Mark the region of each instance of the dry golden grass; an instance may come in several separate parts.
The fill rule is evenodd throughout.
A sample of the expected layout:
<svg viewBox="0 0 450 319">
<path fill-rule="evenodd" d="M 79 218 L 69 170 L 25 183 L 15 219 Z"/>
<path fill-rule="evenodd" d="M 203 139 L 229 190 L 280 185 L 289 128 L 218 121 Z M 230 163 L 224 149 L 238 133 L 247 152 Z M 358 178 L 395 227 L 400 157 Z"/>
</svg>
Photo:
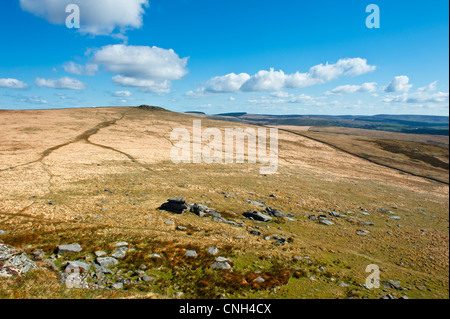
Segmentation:
<svg viewBox="0 0 450 319">
<path fill-rule="evenodd" d="M 415 298 L 448 298 L 448 186 L 398 172 L 350 155 L 318 142 L 283 131 L 279 132 L 279 171 L 273 175 L 259 175 L 259 164 L 175 164 L 170 161 L 170 133 L 175 128 L 184 127 L 192 131 L 192 116 L 160 110 L 143 110 L 135 108 L 93 108 L 80 109 L 35 111 L 5 111 L 0 113 L 2 131 L 0 141 L 0 229 L 7 231 L 0 239 L 17 247 L 43 248 L 48 255 L 59 244 L 80 242 L 88 255 L 98 249 L 111 250 L 114 242 L 126 240 L 142 251 L 163 252 L 167 257 L 162 265 L 153 264 L 143 255 L 130 255 L 129 265 L 148 263 L 160 279 L 152 291 L 128 291 L 122 294 L 94 293 L 94 297 L 170 297 L 175 283 L 184 289 L 188 297 L 214 297 L 219 290 L 231 297 L 306 298 L 348 297 L 354 292 L 357 297 L 380 297 L 385 291 L 368 291 L 361 287 L 366 277 L 365 268 L 370 262 L 382 266 L 382 280 L 400 280 L 403 286 L 413 289 L 399 293 Z M 196 264 L 187 264 L 179 255 L 191 246 L 201 251 L 210 246 L 216 246 L 234 261 L 235 272 L 226 283 L 213 272 Z M 191 203 L 197 202 L 215 208 L 229 219 L 244 222 L 245 227 L 237 227 L 189 214 L 175 215 L 158 209 L 163 202 L 174 196 L 184 197 Z M 307 215 L 334 209 L 342 211 L 352 210 L 356 219 L 375 222 L 375 226 L 362 228 L 372 231 L 368 237 L 357 236 L 356 231 L 363 227 L 338 218 L 335 226 L 328 227 L 307 219 Z M 247 198 L 295 215 L 294 222 L 257 223 L 242 218 L 242 212 L 256 207 L 248 203 Z M 259 226 L 264 235 L 275 234 L 292 238 L 292 242 L 281 246 L 249 234 L 248 230 Z M 23 287 L 18 284 L 0 287 L 0 297 L 32 298 L 35 293 L 24 293 Z M 48 292 L 47 297 L 89 297 L 89 293 L 70 292 L 60 288 L 55 282 L 55 292 Z M 244 127 L 240 124 L 202 119 L 202 127 Z M 378 208 L 389 208 L 402 217 L 401 221 L 390 220 L 387 215 L 377 212 Z M 267 280 L 262 287 L 255 287 L 254 278 L 256 269 Z M 303 264 L 292 259 L 296 255 L 311 256 L 313 264 Z M 358 136 L 360 143 L 373 150 L 373 142 Z M 340 288 L 336 283 L 341 280 L 351 283 L 352 288 Z M 361 216 L 359 207 L 365 208 L 371 215 Z M 177 224 L 188 227 L 187 231 L 175 230 Z M 38 285 L 45 273 L 40 273 L 33 285 Z M 308 280 L 309 275 L 317 276 L 317 281 Z M 317 270 L 322 266 L 328 269 L 326 273 Z M 235 195 L 227 199 L 222 192 Z M 173 219 L 172 226 L 164 223 Z"/>
</svg>

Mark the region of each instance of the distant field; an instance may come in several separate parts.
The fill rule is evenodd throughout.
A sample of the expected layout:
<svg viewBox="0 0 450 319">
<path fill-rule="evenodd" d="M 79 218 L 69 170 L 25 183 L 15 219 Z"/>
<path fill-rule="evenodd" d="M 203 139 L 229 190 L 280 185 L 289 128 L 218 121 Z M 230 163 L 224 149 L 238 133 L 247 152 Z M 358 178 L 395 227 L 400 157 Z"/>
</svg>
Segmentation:
<svg viewBox="0 0 450 319">
<path fill-rule="evenodd" d="M 333 127 L 310 127 L 306 132 L 303 126 L 298 128 L 294 126 L 285 127 L 280 125 L 280 128 L 301 132 L 301 134 L 330 144 L 352 153 L 374 161 L 378 163 L 387 165 L 407 171 L 416 174 L 433 178 L 445 182 L 449 182 L 448 171 L 449 173 L 449 136 L 398 133 L 349 128 Z"/>
</svg>

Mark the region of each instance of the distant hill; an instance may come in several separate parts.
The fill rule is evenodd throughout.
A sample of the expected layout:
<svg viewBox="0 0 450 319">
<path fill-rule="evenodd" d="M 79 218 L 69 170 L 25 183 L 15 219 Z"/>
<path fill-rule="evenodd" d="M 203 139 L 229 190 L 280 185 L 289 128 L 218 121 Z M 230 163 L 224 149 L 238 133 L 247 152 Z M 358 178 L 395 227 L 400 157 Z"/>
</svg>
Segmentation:
<svg viewBox="0 0 450 319">
<path fill-rule="evenodd" d="M 305 126 L 340 127 L 357 128 L 405 133 L 440 135 L 449 135 L 449 116 L 412 115 L 389 115 L 383 114 L 371 116 L 362 116 L 344 115 L 340 116 L 324 115 L 281 115 L 259 114 L 250 114 L 243 112 L 238 113 L 226 113 L 214 115 L 207 115 L 208 118 L 262 125 L 288 125 Z"/>
</svg>

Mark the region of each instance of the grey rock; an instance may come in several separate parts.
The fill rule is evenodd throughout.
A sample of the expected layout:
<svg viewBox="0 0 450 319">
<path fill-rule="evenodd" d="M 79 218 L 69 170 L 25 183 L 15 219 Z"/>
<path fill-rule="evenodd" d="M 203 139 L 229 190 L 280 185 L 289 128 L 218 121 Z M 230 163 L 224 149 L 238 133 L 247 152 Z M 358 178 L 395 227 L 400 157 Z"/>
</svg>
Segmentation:
<svg viewBox="0 0 450 319">
<path fill-rule="evenodd" d="M 207 249 L 207 253 L 210 255 L 217 255 L 219 251 L 217 247 L 210 247 Z"/>
<path fill-rule="evenodd" d="M 112 274 L 113 272 L 109 269 L 100 265 L 96 264 L 94 264 L 94 268 L 97 273 L 106 274 Z"/>
<path fill-rule="evenodd" d="M 31 270 L 39 268 L 37 266 L 23 251 L 4 244 L 0 244 L 0 277 L 11 277 L 15 275 L 21 275 L 26 273 Z"/>
<path fill-rule="evenodd" d="M 227 262 L 217 262 L 213 263 L 210 267 L 213 269 L 222 269 L 226 270 L 231 269 L 231 265 Z"/>
<path fill-rule="evenodd" d="M 182 204 L 186 204 L 186 200 L 183 198 L 179 197 L 176 197 L 168 199 L 168 202 L 171 203 Z"/>
<path fill-rule="evenodd" d="M 179 197 L 175 197 L 170 199 L 165 203 L 161 205 L 160 209 L 178 214 L 180 214 L 185 210 L 189 208 L 189 205 L 187 204 L 185 199 Z"/>
<path fill-rule="evenodd" d="M 155 278 L 149 276 L 145 274 L 141 277 L 144 282 L 151 282 L 155 281 Z"/>
<path fill-rule="evenodd" d="M 38 249 L 36 250 L 32 253 L 33 257 L 34 260 L 39 261 L 43 260 L 44 258 L 44 253 L 42 249 Z"/>
<path fill-rule="evenodd" d="M 320 220 L 319 223 L 329 226 L 335 225 L 334 224 L 334 223 L 328 220 Z"/>
<path fill-rule="evenodd" d="M 113 283 L 111 286 L 113 289 L 118 290 L 123 289 L 124 285 L 122 282 L 115 282 L 117 283 Z"/>
<path fill-rule="evenodd" d="M 91 266 L 88 264 L 84 262 L 78 261 L 69 261 L 65 269 L 65 272 L 68 273 L 78 272 L 79 273 L 87 273 L 90 269 Z"/>
<path fill-rule="evenodd" d="M 260 207 L 264 207 L 266 206 L 262 203 L 256 201 L 248 200 L 247 201 L 247 202 L 253 205 L 260 206 Z"/>
<path fill-rule="evenodd" d="M 250 230 L 249 233 L 256 236 L 261 236 L 262 234 L 262 233 L 256 230 Z"/>
<path fill-rule="evenodd" d="M 369 221 L 361 221 L 359 224 L 362 226 L 374 226 L 374 223 Z"/>
<path fill-rule="evenodd" d="M 194 250 L 188 250 L 184 255 L 185 257 L 196 258 L 198 255 L 196 251 Z"/>
<path fill-rule="evenodd" d="M 117 248 L 116 250 L 111 256 L 117 259 L 121 259 L 125 258 L 126 254 L 128 250 L 128 248 L 124 246 Z"/>
<path fill-rule="evenodd" d="M 276 209 L 274 209 L 270 207 L 266 207 L 265 212 L 269 215 L 275 217 L 282 217 L 280 218 L 286 217 L 286 214 L 285 214 L 281 212 Z"/>
<path fill-rule="evenodd" d="M 129 246 L 129 243 L 124 241 L 123 242 L 119 242 L 113 245 L 113 247 L 118 247 Z"/>
<path fill-rule="evenodd" d="M 160 255 L 156 253 L 153 253 L 149 255 L 149 258 L 157 259 L 161 259 L 162 258 L 161 255 Z"/>
<path fill-rule="evenodd" d="M 342 281 L 341 281 L 337 284 L 341 287 L 349 287 L 350 285 Z"/>
<path fill-rule="evenodd" d="M 272 217 L 263 213 L 255 211 L 248 211 L 243 214 L 244 217 L 255 220 L 260 221 L 267 222 L 272 220 Z"/>
<path fill-rule="evenodd" d="M 261 283 L 265 282 L 265 279 L 261 277 L 258 277 L 253 280 L 254 282 Z"/>
<path fill-rule="evenodd" d="M 98 257 L 103 257 L 107 255 L 108 254 L 104 251 L 96 251 L 94 254 Z"/>
<path fill-rule="evenodd" d="M 177 229 L 183 231 L 187 229 L 187 227 L 183 226 L 179 226 L 181 225 L 177 226 Z"/>
<path fill-rule="evenodd" d="M 78 253 L 82 251 L 82 247 L 78 244 L 72 244 L 68 245 L 59 245 L 57 248 L 57 252 L 58 254 L 73 253 Z"/>
<path fill-rule="evenodd" d="M 119 263 L 117 259 L 113 257 L 98 257 L 96 260 L 99 265 L 106 268 L 114 266 L 118 264 Z"/>
</svg>

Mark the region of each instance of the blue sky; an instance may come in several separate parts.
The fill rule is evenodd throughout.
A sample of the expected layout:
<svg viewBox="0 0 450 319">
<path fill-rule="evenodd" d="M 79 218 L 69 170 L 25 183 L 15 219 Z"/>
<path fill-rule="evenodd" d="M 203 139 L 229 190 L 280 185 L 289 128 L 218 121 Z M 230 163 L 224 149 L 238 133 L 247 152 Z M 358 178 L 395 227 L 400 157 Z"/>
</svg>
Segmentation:
<svg viewBox="0 0 450 319">
<path fill-rule="evenodd" d="M 448 1 L 439 0 L 423 1 L 350 0 L 338 1 L 196 0 L 99 0 L 93 6 L 91 0 L 61 0 L 57 6 L 50 0 L 10 0 L 1 2 L 0 25 L 2 31 L 0 57 L 0 109 L 29 109 L 108 106 L 159 105 L 174 111 L 196 110 L 211 113 L 245 111 L 250 113 L 283 114 L 423 114 L 448 115 L 449 95 L 449 36 Z M 71 3 L 78 4 L 81 13 L 80 29 L 67 29 L 65 6 Z M 377 4 L 380 10 L 380 28 L 366 28 L 366 5 Z"/>
</svg>

